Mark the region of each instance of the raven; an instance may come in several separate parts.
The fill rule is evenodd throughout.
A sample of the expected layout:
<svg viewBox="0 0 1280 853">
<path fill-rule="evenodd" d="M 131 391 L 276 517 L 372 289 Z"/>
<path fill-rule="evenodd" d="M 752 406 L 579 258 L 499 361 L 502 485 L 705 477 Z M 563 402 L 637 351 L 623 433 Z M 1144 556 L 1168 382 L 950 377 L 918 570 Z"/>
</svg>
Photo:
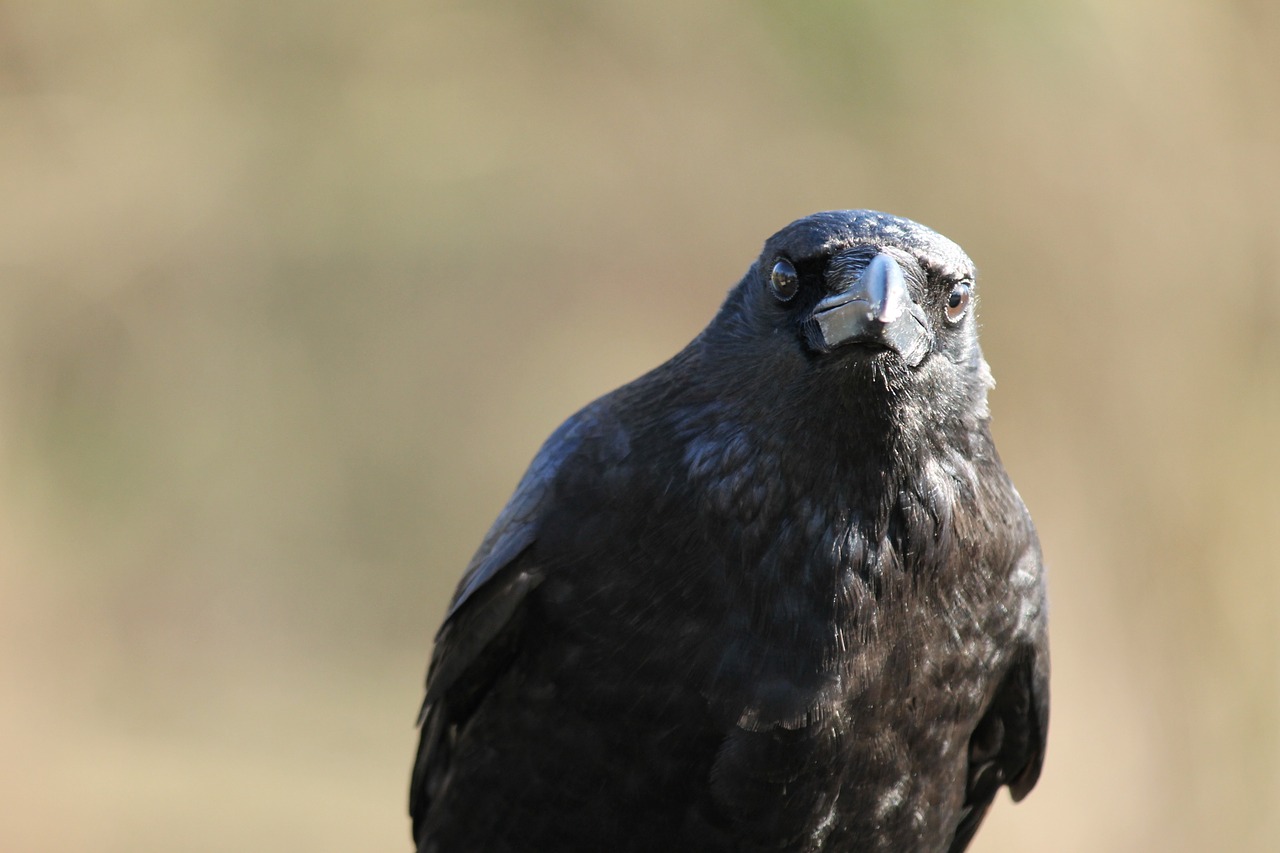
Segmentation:
<svg viewBox="0 0 1280 853">
<path fill-rule="evenodd" d="M 1043 565 L 1035 529 L 992 444 L 986 397 L 993 382 L 977 341 L 975 267 L 957 244 L 912 221 L 873 211 L 847 209 L 800 218 L 773 236 L 706 329 L 670 361 L 572 415 L 545 443 L 474 556 L 448 609 L 430 664 L 409 798 L 418 853 L 515 851 L 962 851 L 1002 785 L 1021 800 L 1040 776 L 1047 727 L 1048 661 Z"/>
</svg>

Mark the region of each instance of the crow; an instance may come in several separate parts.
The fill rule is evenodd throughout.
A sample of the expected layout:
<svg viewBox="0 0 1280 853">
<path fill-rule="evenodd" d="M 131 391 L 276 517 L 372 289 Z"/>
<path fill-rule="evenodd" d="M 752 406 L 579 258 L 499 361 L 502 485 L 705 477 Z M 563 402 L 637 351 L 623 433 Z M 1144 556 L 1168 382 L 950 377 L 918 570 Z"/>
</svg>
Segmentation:
<svg viewBox="0 0 1280 853">
<path fill-rule="evenodd" d="M 987 398 L 992 378 L 977 341 L 975 267 L 958 245 L 916 222 L 871 210 L 822 212 L 793 222 L 772 237 L 705 330 L 667 363 L 581 409 L 549 437 L 471 560 L 439 631 L 429 669 L 409 799 L 417 851 L 962 851 L 1003 785 L 1018 801 L 1034 787 L 1042 767 L 1048 718 L 1047 604 L 1037 532 L 992 443 Z"/>
</svg>

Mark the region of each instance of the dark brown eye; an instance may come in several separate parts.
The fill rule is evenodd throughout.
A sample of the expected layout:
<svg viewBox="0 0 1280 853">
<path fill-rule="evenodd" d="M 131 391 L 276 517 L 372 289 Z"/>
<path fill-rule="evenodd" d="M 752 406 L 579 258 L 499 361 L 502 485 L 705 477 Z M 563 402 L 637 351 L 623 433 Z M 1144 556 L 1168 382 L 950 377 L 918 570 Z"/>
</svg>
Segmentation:
<svg viewBox="0 0 1280 853">
<path fill-rule="evenodd" d="M 972 287 L 969 282 L 962 281 L 955 284 L 947 297 L 945 315 L 948 322 L 955 323 L 964 317 L 970 304 Z"/>
<path fill-rule="evenodd" d="M 789 261 L 782 259 L 775 263 L 770 275 L 769 287 L 774 297 L 781 302 L 787 302 L 795 296 L 798 290 L 798 276 L 794 267 Z"/>
</svg>

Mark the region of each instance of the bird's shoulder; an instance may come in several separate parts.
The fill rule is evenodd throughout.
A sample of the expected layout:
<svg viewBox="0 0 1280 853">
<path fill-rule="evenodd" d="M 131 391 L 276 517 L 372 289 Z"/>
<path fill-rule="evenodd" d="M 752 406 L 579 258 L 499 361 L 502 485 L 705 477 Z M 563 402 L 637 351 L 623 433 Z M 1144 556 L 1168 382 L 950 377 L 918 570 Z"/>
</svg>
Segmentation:
<svg viewBox="0 0 1280 853">
<path fill-rule="evenodd" d="M 600 400 L 581 410 L 561 424 L 542 445 L 510 497 L 487 532 L 465 571 L 448 609 L 446 621 L 459 611 L 473 596 L 501 570 L 510 564 L 533 543 L 553 497 L 556 481 L 562 468 L 575 457 L 588 441 L 598 442 L 601 433 L 609 431 L 610 426 Z"/>
</svg>

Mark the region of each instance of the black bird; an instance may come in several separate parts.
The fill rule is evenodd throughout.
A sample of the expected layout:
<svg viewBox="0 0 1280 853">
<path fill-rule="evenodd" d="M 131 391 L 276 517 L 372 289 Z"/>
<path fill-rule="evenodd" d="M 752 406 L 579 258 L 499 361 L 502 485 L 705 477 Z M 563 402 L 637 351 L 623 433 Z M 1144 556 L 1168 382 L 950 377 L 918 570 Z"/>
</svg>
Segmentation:
<svg viewBox="0 0 1280 853">
<path fill-rule="evenodd" d="M 469 565 L 437 637 L 429 672 L 409 801 L 419 853 L 471 851 L 958 851 L 965 849 L 1001 785 L 1019 800 L 1033 788 L 1042 766 L 1048 711 L 1048 661 L 1042 562 L 1035 529 L 992 444 L 986 396 L 992 380 L 976 339 L 974 265 L 956 244 L 917 223 L 881 213 L 857 210 L 816 213 L 777 232 L 705 330 L 670 362 L 583 408 L 546 442 Z"/>
</svg>

